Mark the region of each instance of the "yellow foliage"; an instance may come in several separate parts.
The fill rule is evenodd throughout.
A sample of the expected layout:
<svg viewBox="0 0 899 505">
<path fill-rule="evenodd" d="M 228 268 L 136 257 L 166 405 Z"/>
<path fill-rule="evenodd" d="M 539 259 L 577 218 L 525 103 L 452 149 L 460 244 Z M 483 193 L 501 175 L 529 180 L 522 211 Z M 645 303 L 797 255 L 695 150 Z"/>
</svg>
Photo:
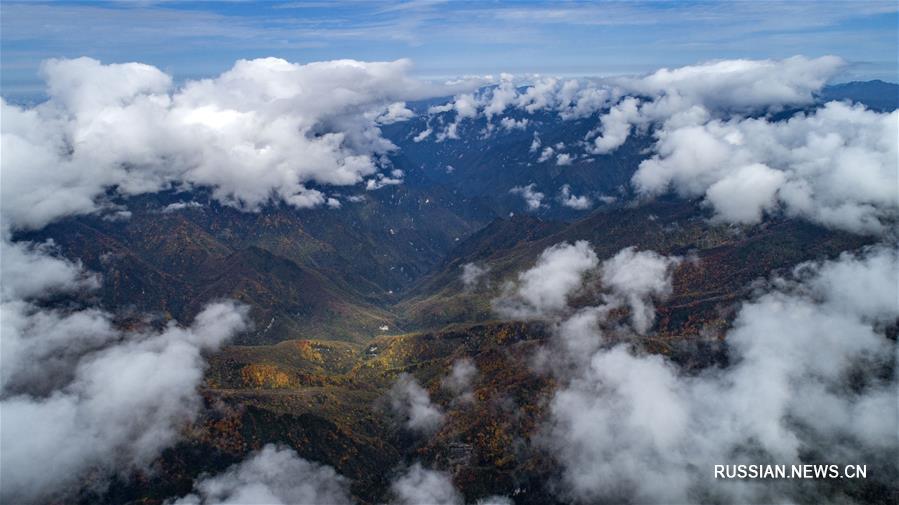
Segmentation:
<svg viewBox="0 0 899 505">
<path fill-rule="evenodd" d="M 297 350 L 302 358 L 309 361 L 319 363 L 323 363 L 323 357 L 314 344 L 308 340 L 300 340 L 296 342 Z"/>
<path fill-rule="evenodd" d="M 286 373 L 280 370 L 276 365 L 266 364 L 251 364 L 241 368 L 241 377 L 244 384 L 250 387 L 263 388 L 285 388 L 291 386 L 290 376 Z"/>
</svg>

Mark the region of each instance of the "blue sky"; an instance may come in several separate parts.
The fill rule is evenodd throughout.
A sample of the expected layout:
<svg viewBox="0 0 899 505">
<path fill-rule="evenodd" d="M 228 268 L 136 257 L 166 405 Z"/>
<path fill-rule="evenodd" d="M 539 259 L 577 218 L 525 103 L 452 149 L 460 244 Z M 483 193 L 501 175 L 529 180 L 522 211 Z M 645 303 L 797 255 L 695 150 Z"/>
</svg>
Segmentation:
<svg viewBox="0 0 899 505">
<path fill-rule="evenodd" d="M 647 72 L 663 66 L 677 66 L 715 59 L 837 55 L 852 63 L 839 80 L 879 78 L 896 82 L 897 78 L 897 1 L 875 2 L 749 2 L 511 2 L 423 1 L 391 2 L 357 1 L 215 2 L 19 2 L 4 0 L 0 5 L 2 49 L 0 66 L 3 97 L 15 99 L 40 96 L 42 85 L 37 71 L 41 60 L 53 57 L 91 56 L 105 62 L 140 61 L 158 66 L 179 80 L 214 75 L 230 67 L 236 59 L 276 55 L 296 63 L 341 58 L 388 60 L 406 57 L 415 61 L 415 73 L 423 77 L 445 77 L 469 74 L 532 73 L 578 76 Z"/>
</svg>

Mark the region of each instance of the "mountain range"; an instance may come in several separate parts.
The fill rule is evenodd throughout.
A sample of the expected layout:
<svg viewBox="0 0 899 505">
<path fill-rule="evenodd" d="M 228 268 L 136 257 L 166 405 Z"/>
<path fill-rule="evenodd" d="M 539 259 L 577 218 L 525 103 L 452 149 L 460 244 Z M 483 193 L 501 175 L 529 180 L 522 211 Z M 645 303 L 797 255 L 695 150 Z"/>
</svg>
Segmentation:
<svg viewBox="0 0 899 505">
<path fill-rule="evenodd" d="M 494 302 L 554 244 L 589 241 L 601 263 L 628 246 L 682 259 L 673 272 L 671 293 L 655 307 L 656 319 L 650 336 L 634 343 L 649 353 L 668 356 L 690 373 L 730 362 L 723 339 L 740 306 L 760 279 L 788 273 L 803 262 L 829 260 L 876 243 L 875 237 L 836 230 L 791 215 L 771 215 L 758 224 L 721 223 L 703 200 L 671 194 L 641 199 L 630 182 L 655 141 L 653 128 L 633 133 L 616 151 L 598 155 L 583 152 L 584 139 L 596 126 L 599 113 L 567 121 L 550 111 L 508 113 L 509 127 L 492 130 L 487 119 L 479 117 L 460 123 L 453 139 L 421 134 L 453 123 L 456 112 L 427 112 L 450 98 L 408 103 L 412 118 L 381 126 L 382 134 L 397 147 L 389 155 L 398 184 L 387 179 L 380 187 L 350 186 L 332 192 L 339 203 L 306 210 L 274 202 L 252 213 L 223 205 L 203 189 L 172 190 L 126 198 L 110 190 L 107 212 L 63 219 L 36 231 L 17 231 L 14 241 L 51 242 L 60 254 L 99 274 L 100 284 L 90 301 L 115 314 L 119 325 L 162 327 L 172 321 L 187 324 L 210 302 L 229 298 L 249 305 L 253 326 L 210 357 L 201 389 L 204 403 L 201 415 L 185 429 L 183 440 L 163 453 L 150 472 L 134 471 L 99 489 L 87 482 L 78 495 L 82 503 L 163 503 L 166 497 L 187 495 L 199 474 L 220 472 L 269 442 L 288 445 L 304 458 L 326 464 L 353 481 L 352 495 L 363 503 L 383 503 L 389 494 L 390 469 L 414 459 L 433 462 L 453 472 L 454 482 L 469 502 L 494 494 L 512 495 L 517 503 L 552 503 L 561 499 L 544 484 L 558 481 L 559 471 L 551 456 L 539 449 L 540 428 L 557 383 L 528 365 L 537 349 L 550 343 L 548 322 L 510 320 L 498 314 Z M 443 426 L 430 437 L 420 438 L 393 421 L 384 397 L 401 374 L 411 374 L 447 413 Z M 826 100 L 850 100 L 884 112 L 899 106 L 899 85 L 873 81 L 824 87 L 815 105 L 781 112 L 784 118 L 821 107 Z M 442 382 L 459 360 L 470 359 L 480 373 L 469 393 L 477 400 L 460 406 Z M 838 491 L 874 503 L 891 501 L 896 491 L 875 478 Z M 589 289 L 571 300 L 572 308 L 590 307 L 603 298 Z M 631 315 L 625 307 L 610 315 L 612 321 L 624 321 Z M 52 302 L 60 306 L 85 302 L 63 297 Z"/>
</svg>

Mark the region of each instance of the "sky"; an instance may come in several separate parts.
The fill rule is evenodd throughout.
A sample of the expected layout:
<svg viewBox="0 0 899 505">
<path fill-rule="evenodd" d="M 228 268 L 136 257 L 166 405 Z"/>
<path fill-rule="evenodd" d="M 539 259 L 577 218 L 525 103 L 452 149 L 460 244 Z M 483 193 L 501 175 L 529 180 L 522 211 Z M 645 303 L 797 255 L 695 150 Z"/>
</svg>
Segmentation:
<svg viewBox="0 0 899 505">
<path fill-rule="evenodd" d="M 218 75 L 239 60 L 273 55 L 297 63 L 347 58 L 371 61 L 413 59 L 415 76 L 429 78 L 508 73 L 571 76 L 601 76 L 638 73 L 718 59 L 837 55 L 851 63 L 837 80 L 880 79 L 896 82 L 897 74 L 897 1 L 807 2 L 545 2 L 435 1 L 377 2 L 373 1 L 185 2 L 129 1 L 111 2 L 20 2 L 5 0 L 0 4 L 2 95 L 13 102 L 41 96 L 40 62 L 49 58 L 89 56 L 109 64 L 136 61 L 152 64 L 174 77 L 176 81 Z"/>
</svg>

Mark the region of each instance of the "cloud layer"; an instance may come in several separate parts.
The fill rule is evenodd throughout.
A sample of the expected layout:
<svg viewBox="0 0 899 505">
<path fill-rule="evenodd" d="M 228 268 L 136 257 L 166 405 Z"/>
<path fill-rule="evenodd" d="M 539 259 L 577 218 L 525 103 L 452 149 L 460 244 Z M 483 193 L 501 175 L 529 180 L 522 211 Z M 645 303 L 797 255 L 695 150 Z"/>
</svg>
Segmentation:
<svg viewBox="0 0 899 505">
<path fill-rule="evenodd" d="M 519 86 L 513 76 L 504 76 L 496 87 L 457 97 L 446 105 L 431 108 L 431 114 L 455 111 L 455 119 L 446 127 L 453 132 L 438 138 L 459 138 L 455 133 L 462 121 L 483 117 L 488 122 L 484 134 L 492 135 L 494 120 L 504 124 L 519 116 L 541 112 L 558 114 L 564 120 L 598 116 L 598 124 L 581 143 L 567 148 L 583 150 L 582 156 L 614 153 L 635 131 L 656 137 L 652 155 L 642 162 L 631 183 L 639 196 L 652 197 L 672 191 L 686 198 L 701 198 L 713 210 L 717 221 L 740 224 L 757 224 L 768 214 L 802 218 L 825 226 L 865 234 L 882 234 L 899 215 L 899 198 L 896 193 L 899 144 L 899 112 L 880 113 L 838 102 L 815 106 L 816 93 L 845 66 L 845 62 L 834 56 L 811 58 L 798 56 L 781 60 L 723 60 L 658 71 L 644 76 L 583 80 L 534 79 L 530 85 Z M 578 157 L 578 153 L 557 154 L 555 146 L 542 146 L 536 131 L 530 152 L 537 164 L 552 160 L 563 166 Z M 512 188 L 524 198 L 530 211 L 543 206 L 543 194 L 532 185 Z M 562 186 L 558 199 L 563 205 L 577 209 L 590 208 L 590 200 L 572 195 L 570 187 Z M 791 108 L 809 108 L 788 118 L 775 115 Z"/>
<path fill-rule="evenodd" d="M 394 498 L 391 505 L 464 505 L 464 498 L 454 487 L 451 477 L 448 473 L 424 468 L 420 463 L 415 463 L 394 479 L 391 485 L 391 491 Z M 498 496 L 492 496 L 477 501 L 475 505 L 511 505 L 512 501 L 507 498 Z"/>
<path fill-rule="evenodd" d="M 652 298 L 663 297 L 671 290 L 671 269 L 677 261 L 651 252 L 626 249 L 600 266 L 604 304 L 577 310 L 556 308 L 542 314 L 555 322 L 556 340 L 568 353 L 545 355 L 562 385 L 552 398 L 544 443 L 563 467 L 563 497 L 577 502 L 618 501 L 687 503 L 697 501 L 783 502 L 824 493 L 823 487 L 791 481 L 713 481 L 714 464 L 759 463 L 797 464 L 811 462 L 845 464 L 864 462 L 877 468 L 879 482 L 886 484 L 899 473 L 895 463 L 899 448 L 895 394 L 896 343 L 885 335 L 899 317 L 898 258 L 895 248 L 880 245 L 827 262 L 801 264 L 787 277 L 775 277 L 740 309 L 726 340 L 730 365 L 689 374 L 663 356 L 646 354 L 633 344 L 608 342 L 604 335 L 614 330 L 620 339 L 622 329 L 608 317 L 610 308 L 625 302 L 631 309 L 632 332 L 642 333 L 652 326 Z M 558 275 L 547 277 L 525 273 L 520 277 L 534 280 L 527 288 L 538 292 L 537 280 L 542 278 L 549 292 L 555 292 Z M 560 245 L 547 250 L 549 254 L 571 245 Z M 579 289 L 574 281 L 563 292 Z M 530 272 L 544 272 L 539 262 Z"/>
<path fill-rule="evenodd" d="M 417 382 L 413 376 L 403 373 L 397 380 L 388 393 L 389 405 L 394 414 L 399 416 L 404 426 L 410 430 L 428 435 L 434 433 L 442 424 L 444 420 L 444 415 L 438 405 L 433 404 L 427 391 Z"/>
<path fill-rule="evenodd" d="M 309 207 L 326 203 L 325 194 L 306 185 L 352 185 L 373 176 L 389 164 L 382 156 L 396 148 L 379 134 L 378 124 L 408 119 L 409 113 L 401 101 L 436 96 L 473 87 L 469 81 L 441 87 L 409 78 L 410 61 L 370 62 L 342 60 L 301 65 L 274 58 L 241 61 L 216 78 L 191 81 L 173 89 L 172 78 L 153 66 L 135 63 L 105 65 L 88 57 L 69 60 L 48 60 L 42 67 L 50 100 L 34 108 L 23 108 L 2 102 L 2 210 L 5 226 L 36 229 L 61 216 L 93 212 L 101 205 L 100 198 L 108 188 L 125 195 L 157 191 L 170 186 L 208 186 L 221 203 L 252 210 L 273 199 L 298 207 Z"/>
<path fill-rule="evenodd" d="M 542 252 L 535 266 L 519 275 L 517 281 L 506 286 L 503 296 L 493 302 L 494 310 L 502 316 L 517 319 L 544 318 L 567 309 L 569 296 L 581 287 L 586 273 L 596 268 L 599 260 L 587 241 L 579 241 L 574 244 L 562 243 L 548 248 Z"/>
<path fill-rule="evenodd" d="M 291 449 L 267 445 L 263 449 L 218 475 L 200 478 L 194 485 L 194 493 L 171 502 L 170 505 L 201 505 L 226 504 L 241 505 L 250 504 L 283 505 L 308 504 L 348 505 L 352 503 L 349 493 L 349 481 L 336 473 L 332 467 L 320 465 L 302 459 Z"/>
<path fill-rule="evenodd" d="M 228 302 L 207 307 L 188 329 L 171 325 L 160 332 L 123 332 L 113 328 L 108 315 L 92 309 L 68 314 L 44 311 L 19 303 L 3 303 L 4 384 L 2 445 L 4 499 L 14 502 L 29 502 L 55 495 L 80 481 L 89 471 L 95 478 L 142 467 L 153 461 L 162 449 L 177 441 L 179 428 L 194 417 L 201 402 L 196 390 L 202 379 L 205 363 L 201 353 L 219 346 L 226 338 L 245 327 L 245 311 Z"/>
<path fill-rule="evenodd" d="M 786 121 L 774 122 L 764 118 L 717 120 L 677 126 L 665 125 L 658 133 L 657 154 L 641 164 L 633 179 L 637 191 L 645 195 L 656 195 L 672 189 L 684 197 L 703 197 L 722 221 L 752 224 L 760 222 L 764 214 L 781 210 L 788 215 L 801 217 L 827 226 L 863 233 L 881 233 L 890 221 L 895 220 L 899 207 L 896 190 L 899 180 L 896 169 L 899 138 L 899 112 L 884 114 L 832 101 L 813 113 L 797 115 Z"/>
<path fill-rule="evenodd" d="M 100 486 L 106 476 L 145 467 L 178 438 L 179 428 L 195 417 L 201 402 L 196 390 L 202 380 L 205 362 L 201 353 L 218 348 L 226 339 L 248 327 L 247 308 L 230 302 L 213 303 L 199 313 L 190 327 L 184 328 L 171 323 L 158 330 L 143 328 L 124 330 L 114 324 L 113 315 L 97 309 L 52 305 L 49 298 L 59 295 L 74 297 L 97 286 L 96 276 L 84 272 L 79 264 L 54 256 L 52 244 L 9 243 L 5 238 L 2 242 L 3 263 L 0 314 L 0 409 L 2 413 L 2 489 L 0 495 L 5 502 L 28 503 L 61 497 L 88 476 Z"/>
</svg>

